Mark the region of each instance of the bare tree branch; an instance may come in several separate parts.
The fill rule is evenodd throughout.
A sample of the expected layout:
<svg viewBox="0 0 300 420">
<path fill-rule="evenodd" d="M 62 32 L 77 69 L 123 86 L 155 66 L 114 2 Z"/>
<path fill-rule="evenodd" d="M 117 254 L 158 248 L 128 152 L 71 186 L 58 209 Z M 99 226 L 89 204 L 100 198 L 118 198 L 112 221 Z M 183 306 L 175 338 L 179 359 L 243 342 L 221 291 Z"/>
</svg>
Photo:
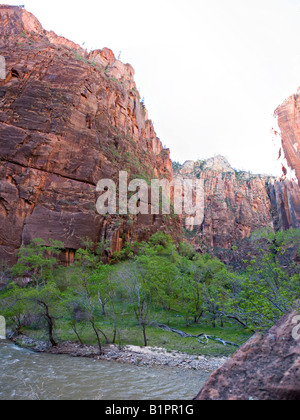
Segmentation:
<svg viewBox="0 0 300 420">
<path fill-rule="evenodd" d="M 163 324 L 155 324 L 157 327 L 165 331 L 175 333 L 179 335 L 183 338 L 197 338 L 199 343 L 203 344 L 207 344 L 209 340 L 211 340 L 219 342 L 225 346 L 229 345 L 232 346 L 236 347 L 240 347 L 239 345 L 231 342 L 226 341 L 220 338 L 207 335 L 204 333 L 202 333 L 198 335 L 192 335 L 176 329 L 171 328 Z M 198 339 L 203 338 L 204 338 L 208 341 L 206 343 L 202 342 Z"/>
</svg>

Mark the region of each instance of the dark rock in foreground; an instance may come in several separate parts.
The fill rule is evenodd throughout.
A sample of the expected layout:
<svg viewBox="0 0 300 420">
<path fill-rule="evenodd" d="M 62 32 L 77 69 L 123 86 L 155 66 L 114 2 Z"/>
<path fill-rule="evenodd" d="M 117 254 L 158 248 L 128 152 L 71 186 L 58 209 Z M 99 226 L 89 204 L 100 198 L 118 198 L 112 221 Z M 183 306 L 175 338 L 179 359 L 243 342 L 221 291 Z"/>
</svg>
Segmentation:
<svg viewBox="0 0 300 420">
<path fill-rule="evenodd" d="M 257 335 L 251 339 L 236 352 L 234 356 L 212 375 L 202 390 L 196 398 L 196 400 L 300 400 L 300 340 L 295 340 L 300 321 L 295 319 L 298 313 L 291 311 L 284 316 L 265 336 Z"/>
</svg>

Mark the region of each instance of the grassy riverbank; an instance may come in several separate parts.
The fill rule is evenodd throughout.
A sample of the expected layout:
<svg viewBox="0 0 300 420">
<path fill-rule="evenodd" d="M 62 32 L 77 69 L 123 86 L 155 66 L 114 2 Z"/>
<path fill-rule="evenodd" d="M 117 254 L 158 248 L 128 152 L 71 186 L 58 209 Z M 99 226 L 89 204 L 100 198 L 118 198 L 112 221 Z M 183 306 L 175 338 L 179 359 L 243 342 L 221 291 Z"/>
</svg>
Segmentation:
<svg viewBox="0 0 300 420">
<path fill-rule="evenodd" d="M 155 347 L 162 347 L 170 352 L 175 351 L 192 355 L 200 355 L 217 357 L 222 356 L 229 356 L 233 354 L 237 348 L 229 345 L 225 346 L 220 343 L 210 340 L 206 343 L 204 338 L 199 339 L 206 344 L 200 344 L 196 338 L 183 338 L 176 334 L 162 330 L 154 325 L 158 323 L 167 325 L 172 328 L 181 330 L 191 335 L 195 335 L 204 334 L 221 338 L 224 340 L 240 345 L 247 341 L 251 334 L 241 327 L 233 323 L 225 322 L 223 329 L 219 324 L 213 329 L 210 320 L 203 318 L 199 324 L 193 324 L 187 327 L 183 314 L 172 312 L 167 312 L 153 307 L 151 311 L 151 317 L 153 321 L 153 325 L 149 325 L 146 330 L 148 343 L 148 346 Z M 116 344 L 122 347 L 130 345 L 137 346 L 143 346 L 143 336 L 142 331 L 135 318 L 131 313 L 130 308 L 126 304 L 118 303 L 116 306 L 118 330 Z M 60 319 L 56 322 L 55 337 L 58 342 L 65 341 L 78 341 L 76 336 L 70 325 L 70 320 L 66 318 Z M 87 345 L 96 345 L 97 343 L 92 329 L 84 323 L 78 324 L 77 329 L 83 343 Z M 110 342 L 112 341 L 113 321 L 109 316 L 102 318 L 98 325 L 108 338 Z M 39 340 L 47 340 L 47 336 L 44 329 L 34 328 L 23 328 L 24 334 Z M 103 347 L 108 346 L 103 336 Z M 109 314 L 109 306 L 107 309 Z"/>
<path fill-rule="evenodd" d="M 99 244 L 97 249 L 88 242 L 83 243 L 83 248 L 77 251 L 74 263 L 68 267 L 61 266 L 59 256 L 65 244 L 50 240 L 50 246 L 40 239 L 36 239 L 29 245 L 20 249 L 18 263 L 5 275 L 11 279 L 0 295 L 0 312 L 6 319 L 8 327 L 15 331 L 24 333 L 34 338 L 49 341 L 54 347 L 64 340 L 89 345 L 97 345 L 100 352 L 111 343 L 120 347 L 130 345 L 149 347 L 162 347 L 171 352 L 178 351 L 187 354 L 213 356 L 229 356 L 254 333 L 267 331 L 289 308 L 294 307 L 300 292 L 299 264 L 285 265 L 286 258 L 290 258 L 291 250 L 300 249 L 300 231 L 291 231 L 283 233 L 260 233 L 258 247 L 244 262 L 244 269 L 235 270 L 210 255 L 196 253 L 193 247 L 187 243 L 175 244 L 171 237 L 159 232 L 147 242 L 128 244 L 107 263 L 105 244 Z"/>
</svg>

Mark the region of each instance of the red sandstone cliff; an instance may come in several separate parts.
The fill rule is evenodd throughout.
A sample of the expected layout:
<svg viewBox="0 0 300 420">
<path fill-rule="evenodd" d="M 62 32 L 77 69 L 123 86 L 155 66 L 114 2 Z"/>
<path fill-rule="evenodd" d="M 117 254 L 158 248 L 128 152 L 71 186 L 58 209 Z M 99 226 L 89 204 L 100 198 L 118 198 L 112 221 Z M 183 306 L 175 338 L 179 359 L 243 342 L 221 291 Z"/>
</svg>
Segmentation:
<svg viewBox="0 0 300 420">
<path fill-rule="evenodd" d="M 270 227 L 277 231 L 300 227 L 300 108 L 299 90 L 297 94 L 290 97 L 276 110 L 275 115 L 278 121 L 278 128 L 274 130 L 275 135 L 279 137 L 281 145 L 278 159 L 282 167 L 282 175 L 278 178 L 262 175 L 254 175 L 244 172 L 237 172 L 232 169 L 226 159 L 221 156 L 198 162 L 188 161 L 183 166 L 177 165 L 175 174 L 183 178 L 202 179 L 204 183 L 205 206 L 203 223 L 188 234 L 188 238 L 202 249 L 209 248 L 217 248 L 230 249 L 233 245 L 250 236 L 251 233 L 264 227 Z"/>
<path fill-rule="evenodd" d="M 300 97 L 299 99 L 300 88 L 299 87 L 297 94 L 291 96 L 279 106 L 275 112 L 275 116 L 277 117 L 282 143 L 282 149 L 279 154 L 285 156 L 288 167 L 295 172 L 295 176 L 300 183 Z M 283 168 L 284 174 L 287 168 Z"/>
<path fill-rule="evenodd" d="M 33 15 L 18 7 L 0 5 L 0 54 L 7 59 L 7 78 L 0 83 L 0 259 L 14 260 L 18 247 L 36 236 L 47 240 L 51 237 L 63 241 L 67 249 L 67 258 L 71 258 L 75 250 L 79 248 L 83 237 L 88 237 L 95 242 L 107 239 L 111 241 L 112 251 L 120 250 L 125 240 L 146 240 L 152 233 L 162 229 L 176 237 L 180 236 L 180 227 L 177 219 L 158 216 L 142 216 L 127 218 L 100 216 L 96 211 L 96 183 L 103 178 L 118 179 L 119 170 L 126 170 L 132 178 L 173 178 L 173 172 L 168 150 L 164 150 L 137 91 L 132 66 L 116 59 L 112 51 L 106 48 L 88 53 L 79 46 L 68 40 L 44 29 Z M 276 110 L 282 139 L 281 157 L 285 155 L 282 178 L 276 181 L 270 177 L 235 172 L 221 157 L 202 162 L 189 162 L 180 169 L 180 177 L 203 179 L 205 187 L 205 211 L 203 224 L 187 235 L 191 241 L 208 247 L 230 249 L 234 243 L 242 240 L 261 227 L 270 226 L 277 230 L 300 226 L 299 161 L 299 128 L 300 120 L 298 95 L 294 95 Z M 287 178 L 292 173 L 295 179 Z"/>
<path fill-rule="evenodd" d="M 159 216 L 137 216 L 132 220 L 115 217 L 103 217 L 97 214 L 95 206 L 97 198 L 96 185 L 101 178 L 118 179 L 119 170 L 125 170 L 133 177 L 137 176 L 147 179 L 154 177 L 171 179 L 173 175 L 169 152 L 164 150 L 142 103 L 134 81 L 134 71 L 132 67 L 117 60 L 112 51 L 106 48 L 88 53 L 74 43 L 51 32 L 45 31 L 33 15 L 18 7 L 0 6 L 0 54 L 6 58 L 7 76 L 0 84 L 0 259 L 14 260 L 17 250 L 22 243 L 28 243 L 33 237 L 51 238 L 63 241 L 70 255 L 81 246 L 81 238 L 88 237 L 95 242 L 108 238 L 111 242 L 113 251 L 119 250 L 126 239 L 144 240 L 159 229 L 172 232 L 176 235 L 180 230 L 177 221 Z"/>
<path fill-rule="evenodd" d="M 289 227 L 300 228 L 300 101 L 299 96 L 300 88 L 296 94 L 291 96 L 279 106 L 275 112 L 278 124 L 278 128 L 274 130 L 275 134 L 279 137 L 281 145 L 279 152 L 279 160 L 282 166 L 282 176 L 277 182 L 275 186 L 278 193 L 277 196 L 278 208 L 283 210 L 283 227 Z"/>
<path fill-rule="evenodd" d="M 221 156 L 203 161 L 194 162 L 190 161 L 186 162 L 181 168 L 177 168 L 175 174 L 183 178 L 200 179 L 204 181 L 204 192 L 205 200 L 204 219 L 202 225 L 194 228 L 191 232 L 187 232 L 187 237 L 201 248 L 222 248 L 229 249 L 237 242 L 249 237 L 251 233 L 263 227 L 274 227 L 272 209 L 272 203 L 269 193 L 269 189 L 274 184 L 274 178 L 269 176 L 255 175 L 244 172 L 235 172 L 225 158 Z"/>
</svg>

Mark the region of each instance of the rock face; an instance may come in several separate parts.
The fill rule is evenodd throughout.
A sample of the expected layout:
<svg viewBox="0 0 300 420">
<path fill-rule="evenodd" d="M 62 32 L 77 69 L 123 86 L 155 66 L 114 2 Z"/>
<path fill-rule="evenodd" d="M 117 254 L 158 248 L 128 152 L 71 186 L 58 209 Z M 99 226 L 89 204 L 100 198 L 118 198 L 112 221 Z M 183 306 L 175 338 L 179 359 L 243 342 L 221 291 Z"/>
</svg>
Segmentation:
<svg viewBox="0 0 300 420">
<path fill-rule="evenodd" d="M 269 226 L 273 228 L 272 203 L 269 194 L 269 187 L 273 188 L 274 178 L 268 176 L 254 175 L 244 172 L 237 172 L 233 170 L 227 160 L 221 156 L 203 161 L 194 162 L 189 161 L 181 167 L 175 168 L 175 174 L 183 178 L 200 179 L 204 181 L 205 206 L 203 223 L 188 234 L 189 239 L 208 248 L 221 248 L 230 249 L 234 243 L 238 242 L 249 236 L 252 232 L 261 228 Z"/>
<path fill-rule="evenodd" d="M 279 106 L 275 112 L 275 116 L 277 120 L 277 126 L 274 130 L 274 134 L 278 137 L 280 145 L 279 155 L 279 159 L 282 169 L 282 178 L 276 183 L 277 201 L 277 205 L 281 210 L 283 226 L 289 225 L 295 228 L 300 228 L 300 101 L 299 97 L 300 89 L 299 87 L 297 94 L 290 96 L 283 104 Z"/>
<path fill-rule="evenodd" d="M 169 150 L 164 150 L 137 90 L 132 66 L 116 59 L 112 51 L 106 48 L 88 53 L 78 45 L 52 32 L 45 31 L 35 17 L 20 7 L 1 5 L 0 10 L 0 54 L 6 58 L 6 78 L 0 82 L 0 259 L 15 261 L 17 248 L 37 236 L 47 240 L 51 238 L 63 241 L 67 249 L 65 257 L 69 262 L 82 243 L 82 237 L 89 237 L 94 243 L 109 239 L 112 251 L 119 251 L 127 240 L 147 240 L 149 236 L 159 230 L 171 233 L 174 238 L 180 238 L 181 228 L 178 219 L 159 215 L 133 216 L 129 218 L 114 216 L 101 217 L 95 207 L 99 194 L 96 190 L 97 181 L 106 178 L 118 181 L 119 170 L 127 171 L 130 179 L 141 178 L 148 182 L 152 178 L 174 179 Z M 300 226 L 299 102 L 297 94 L 287 100 L 276 112 L 282 144 L 280 156 L 285 156 L 282 179 L 278 180 L 269 177 L 234 171 L 226 160 L 220 156 L 200 162 L 190 161 L 176 169 L 177 175 L 183 178 L 202 179 L 204 183 L 205 205 L 204 222 L 192 232 L 188 231 L 188 238 L 201 248 L 229 248 L 261 227 L 270 226 L 277 230 Z"/>
<path fill-rule="evenodd" d="M 300 100 L 299 96 L 300 92 L 300 87 L 296 94 L 291 96 L 280 105 L 275 112 L 275 116 L 277 119 L 280 132 L 278 134 L 280 135 L 282 142 L 282 148 L 279 153 L 281 157 L 285 157 L 288 168 L 283 166 L 283 175 L 286 175 L 288 169 L 295 172 L 295 177 L 300 183 Z"/>
<path fill-rule="evenodd" d="M 199 400 L 300 400 L 300 339 L 297 332 L 300 318 L 298 313 L 292 311 L 287 314 L 264 336 L 256 336 L 251 339 L 240 349 L 236 353 L 229 361 L 212 375 L 196 399 Z"/>
<path fill-rule="evenodd" d="M 175 174 L 183 178 L 200 179 L 204 180 L 205 200 L 204 220 L 202 225 L 191 231 L 187 238 L 202 248 L 215 248 L 229 249 L 235 244 L 248 237 L 252 232 L 261 228 L 271 226 L 275 231 L 300 228 L 300 103 L 300 87 L 297 94 L 290 97 L 274 112 L 277 121 L 273 130 L 275 136 L 280 144 L 278 160 L 283 172 L 279 178 L 262 175 L 254 175 L 244 172 L 238 172 L 233 170 L 225 158 L 221 156 L 198 162 L 188 161 L 183 165 L 175 165 Z"/>
<path fill-rule="evenodd" d="M 290 228 L 299 229 L 300 227 L 300 189 L 297 181 L 287 179 L 286 177 L 282 177 L 277 179 L 270 185 L 268 189 L 272 207 L 273 224 L 276 231 L 282 230 L 286 230 Z"/>
<path fill-rule="evenodd" d="M 96 186 L 99 180 L 105 178 L 117 181 L 120 170 L 127 171 L 130 178 L 141 178 L 147 181 L 153 177 L 172 179 L 172 167 L 168 150 L 164 150 L 145 109 L 135 85 L 133 67 L 116 60 L 112 51 L 106 48 L 88 53 L 77 45 L 51 32 L 45 31 L 33 15 L 18 7 L 1 5 L 0 10 L 0 51 L 6 60 L 6 79 L 0 82 L 0 259 L 15 261 L 17 248 L 23 243 L 28 243 L 32 238 L 39 237 L 47 241 L 51 238 L 63 241 L 67 249 L 66 259 L 72 259 L 75 250 L 79 248 L 83 237 L 88 237 L 95 243 L 104 239 L 111 240 L 112 251 L 120 250 L 125 239 L 144 240 L 158 230 L 172 231 L 175 236 L 181 231 L 177 221 L 159 216 L 135 216 L 130 219 L 113 216 L 102 217 L 98 214 L 95 207 L 98 196 Z"/>
</svg>

